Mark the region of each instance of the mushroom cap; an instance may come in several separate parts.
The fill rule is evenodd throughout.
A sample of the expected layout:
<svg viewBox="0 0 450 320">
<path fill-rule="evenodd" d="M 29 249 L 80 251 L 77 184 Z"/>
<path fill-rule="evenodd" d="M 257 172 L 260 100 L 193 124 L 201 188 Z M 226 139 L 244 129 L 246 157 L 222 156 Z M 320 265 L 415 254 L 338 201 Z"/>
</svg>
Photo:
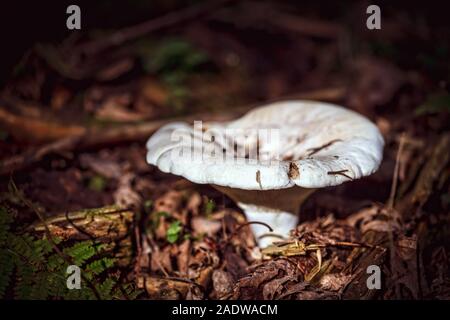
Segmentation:
<svg viewBox="0 0 450 320">
<path fill-rule="evenodd" d="M 240 189 L 255 190 L 264 190 L 288 188 L 296 185 L 305 188 L 318 188 L 336 185 L 372 174 L 377 170 L 382 160 L 384 140 L 377 127 L 365 117 L 353 111 L 333 104 L 309 101 L 294 100 L 274 103 L 254 109 L 237 120 L 221 123 L 207 123 L 200 129 L 181 122 L 177 122 L 166 125 L 153 134 L 147 143 L 147 162 L 156 166 L 162 171 L 182 176 L 193 182 L 203 184 L 212 184 Z M 254 149 L 259 157 L 249 156 Z"/>
</svg>

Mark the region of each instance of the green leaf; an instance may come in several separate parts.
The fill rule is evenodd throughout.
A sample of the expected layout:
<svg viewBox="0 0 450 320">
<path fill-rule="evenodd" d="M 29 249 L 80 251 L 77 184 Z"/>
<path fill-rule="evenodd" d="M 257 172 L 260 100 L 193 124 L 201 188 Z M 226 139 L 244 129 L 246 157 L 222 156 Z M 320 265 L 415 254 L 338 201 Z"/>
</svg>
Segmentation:
<svg viewBox="0 0 450 320">
<path fill-rule="evenodd" d="M 73 263 L 79 266 L 80 266 L 87 260 L 91 258 L 101 250 L 105 247 L 103 245 L 99 245 L 95 246 L 92 241 L 83 241 L 85 242 L 80 242 L 75 244 L 71 247 L 64 249 L 64 252 L 68 255 L 73 258 Z"/>
<path fill-rule="evenodd" d="M 168 242 L 170 243 L 174 243 L 178 240 L 182 229 L 181 223 L 180 221 L 176 221 L 172 223 L 171 223 L 167 231 L 167 233 L 166 237 Z"/>
<path fill-rule="evenodd" d="M 87 265 L 85 269 L 86 271 L 86 275 L 88 279 L 92 279 L 94 275 L 95 276 L 100 274 L 106 270 L 114 266 L 115 260 L 115 259 L 104 257 L 104 258 L 97 260 L 94 261 Z"/>
</svg>

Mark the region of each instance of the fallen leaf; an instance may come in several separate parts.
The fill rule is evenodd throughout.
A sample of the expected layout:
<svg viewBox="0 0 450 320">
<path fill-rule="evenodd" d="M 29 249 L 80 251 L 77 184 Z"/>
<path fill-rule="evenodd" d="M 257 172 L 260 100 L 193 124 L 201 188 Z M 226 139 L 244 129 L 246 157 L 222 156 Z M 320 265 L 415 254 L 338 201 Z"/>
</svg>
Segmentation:
<svg viewBox="0 0 450 320">
<path fill-rule="evenodd" d="M 206 234 L 209 236 L 213 236 L 220 230 L 222 226 L 220 221 L 216 221 L 205 218 L 205 217 L 198 216 L 192 218 L 191 223 L 192 228 L 195 233 L 195 234 L 199 235 Z"/>
<path fill-rule="evenodd" d="M 234 280 L 230 273 L 227 272 L 219 269 L 217 269 L 213 271 L 212 277 L 213 287 L 216 293 L 216 296 L 219 298 L 223 296 L 227 295 L 231 293 L 233 289 Z"/>
</svg>

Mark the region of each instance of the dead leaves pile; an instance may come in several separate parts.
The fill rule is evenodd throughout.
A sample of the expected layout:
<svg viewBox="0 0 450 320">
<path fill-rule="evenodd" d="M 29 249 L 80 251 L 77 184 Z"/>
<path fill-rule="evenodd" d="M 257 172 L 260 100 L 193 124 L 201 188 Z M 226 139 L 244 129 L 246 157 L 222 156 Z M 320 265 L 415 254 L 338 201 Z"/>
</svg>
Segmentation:
<svg viewBox="0 0 450 320">
<path fill-rule="evenodd" d="M 242 213 L 231 209 L 216 209 L 206 215 L 204 211 L 205 200 L 194 190 L 171 190 L 156 199 L 149 220 L 153 219 L 152 227 L 141 234 L 141 253 L 137 260 L 138 267 L 137 283 L 153 299 L 364 299 L 377 298 L 375 290 L 368 290 L 366 285 L 367 267 L 373 264 L 379 265 L 388 276 L 383 285 L 387 288 L 379 298 L 397 297 L 405 289 L 413 299 L 422 295 L 417 262 L 417 235 L 407 236 L 394 211 L 378 204 L 367 207 L 344 219 L 336 219 L 331 215 L 303 223 L 293 230 L 291 239 L 260 251 L 256 246 Z M 167 242 L 167 233 L 172 221 L 181 221 L 180 238 L 174 243 Z"/>
</svg>

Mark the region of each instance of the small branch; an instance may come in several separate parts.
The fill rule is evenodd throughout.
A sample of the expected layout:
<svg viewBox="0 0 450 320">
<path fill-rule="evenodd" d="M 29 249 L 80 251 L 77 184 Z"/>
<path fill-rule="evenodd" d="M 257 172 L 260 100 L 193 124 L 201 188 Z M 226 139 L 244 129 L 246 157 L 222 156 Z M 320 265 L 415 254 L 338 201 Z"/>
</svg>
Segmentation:
<svg viewBox="0 0 450 320">
<path fill-rule="evenodd" d="M 400 138 L 399 145 L 396 157 L 396 161 L 395 165 L 390 194 L 387 205 L 388 210 L 389 209 L 393 209 L 394 205 L 397 188 L 399 171 L 400 163 L 400 159 L 402 154 L 405 141 L 405 135 L 403 132 Z"/>
<path fill-rule="evenodd" d="M 99 40 L 94 40 L 81 45 L 77 48 L 82 52 L 88 54 L 95 54 L 105 50 L 111 47 L 120 45 L 126 42 L 140 37 L 152 32 L 200 18 L 200 17 L 233 1 L 234 0 L 218 0 L 204 2 L 196 6 L 190 6 L 175 12 L 171 12 L 165 15 L 118 31 L 110 35 Z"/>
</svg>

